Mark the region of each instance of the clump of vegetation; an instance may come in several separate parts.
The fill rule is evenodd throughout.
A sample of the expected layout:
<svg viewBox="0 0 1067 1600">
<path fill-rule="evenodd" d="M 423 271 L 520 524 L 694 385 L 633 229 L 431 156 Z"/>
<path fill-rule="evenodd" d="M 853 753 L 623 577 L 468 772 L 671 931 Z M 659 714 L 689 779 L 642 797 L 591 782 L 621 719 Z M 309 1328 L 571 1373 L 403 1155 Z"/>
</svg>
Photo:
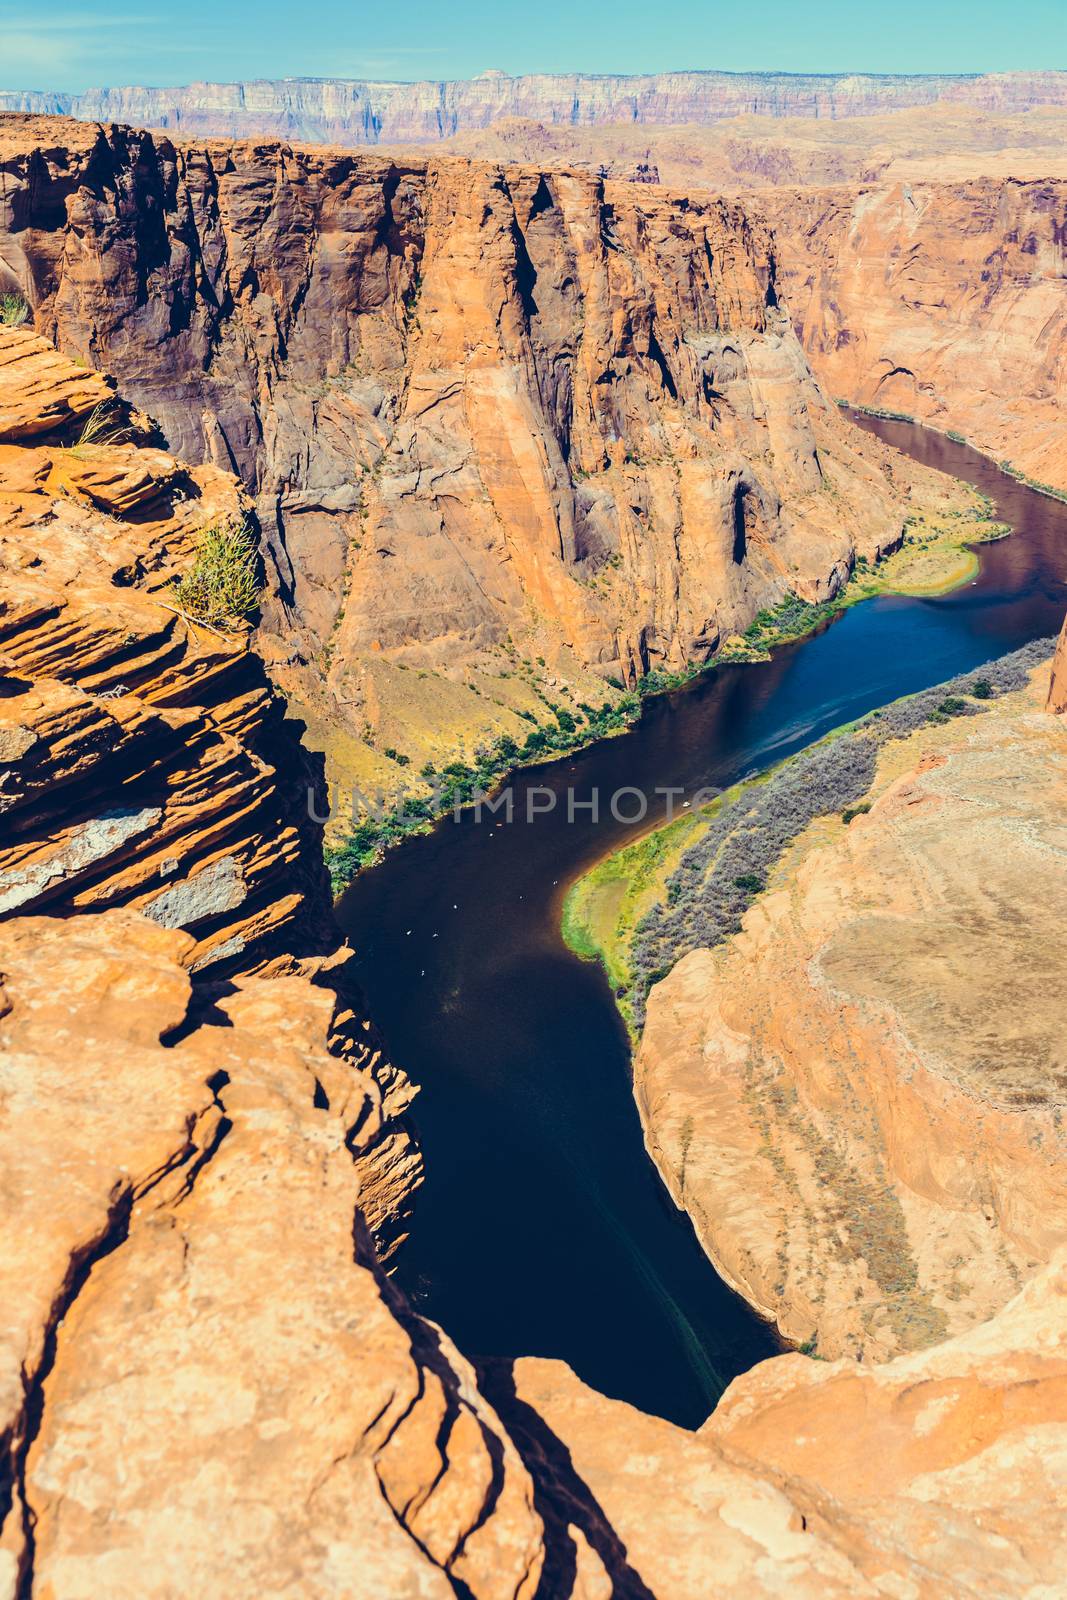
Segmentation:
<svg viewBox="0 0 1067 1600">
<path fill-rule="evenodd" d="M 864 801 L 856 805 L 845 809 L 842 813 L 842 821 L 845 825 L 849 825 L 857 816 L 869 813 L 871 809 L 871 802 Z"/>
<path fill-rule="evenodd" d="M 1049 484 L 1031 477 L 1026 474 L 1009 460 L 1005 458 L 998 463 L 1000 470 L 1017 481 L 1037 492 L 1063 502 L 1067 502 L 1067 492 Z"/>
<path fill-rule="evenodd" d="M 0 296 L 0 324 L 10 327 L 17 327 L 26 323 L 30 315 L 30 308 L 25 299 L 19 294 L 8 293 Z"/>
<path fill-rule="evenodd" d="M 581 706 L 582 719 L 564 709 L 553 709 L 554 722 L 534 725 L 522 743 L 507 734 L 476 752 L 473 764 L 456 758 L 439 769 L 427 762 L 421 776 L 432 785 L 432 796 L 402 795 L 385 815 L 363 817 L 340 843 L 326 847 L 325 856 L 335 892 L 340 892 L 360 870 L 378 861 L 384 852 L 414 832 L 423 832 L 436 820 L 491 793 L 497 782 L 516 766 L 559 754 L 626 728 L 641 706 L 636 694 L 626 694 L 614 702 L 605 700 L 599 708 Z M 383 754 L 406 766 L 407 757 Z M 518 713 L 532 720 L 530 713 Z"/>
<path fill-rule="evenodd" d="M 206 527 L 199 535 L 197 553 L 192 566 L 173 586 L 172 592 L 175 604 L 189 618 L 216 628 L 231 628 L 254 613 L 257 608 L 259 593 L 257 548 L 253 535 L 245 522 L 233 519 Z"/>
<path fill-rule="evenodd" d="M 994 692 L 992 684 L 985 678 L 980 678 L 975 680 L 971 687 L 970 692 L 973 697 L 980 700 L 987 700 L 993 697 Z"/>
<path fill-rule="evenodd" d="M 857 402 L 851 402 L 846 399 L 838 399 L 837 404 L 845 409 L 850 409 L 877 419 L 910 423 L 915 423 L 914 415 L 902 411 L 861 404 Z"/>
</svg>

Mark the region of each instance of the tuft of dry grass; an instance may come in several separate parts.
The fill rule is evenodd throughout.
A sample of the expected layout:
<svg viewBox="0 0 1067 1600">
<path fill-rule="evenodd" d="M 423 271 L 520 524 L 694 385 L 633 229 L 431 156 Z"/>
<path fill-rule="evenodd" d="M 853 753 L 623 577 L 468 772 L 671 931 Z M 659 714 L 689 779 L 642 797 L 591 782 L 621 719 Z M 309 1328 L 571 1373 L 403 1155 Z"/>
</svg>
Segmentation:
<svg viewBox="0 0 1067 1600">
<path fill-rule="evenodd" d="M 129 430 L 123 422 L 115 417 L 113 409 L 114 402 L 109 398 L 98 403 L 86 419 L 76 444 L 70 448 L 73 455 L 80 457 L 94 448 L 105 447 L 128 442 Z"/>
<path fill-rule="evenodd" d="M 191 568 L 174 584 L 171 592 L 177 607 L 191 619 L 215 627 L 230 628 L 256 611 L 260 591 L 256 542 L 246 522 L 234 519 L 206 527 L 199 535 L 197 554 Z"/>
</svg>

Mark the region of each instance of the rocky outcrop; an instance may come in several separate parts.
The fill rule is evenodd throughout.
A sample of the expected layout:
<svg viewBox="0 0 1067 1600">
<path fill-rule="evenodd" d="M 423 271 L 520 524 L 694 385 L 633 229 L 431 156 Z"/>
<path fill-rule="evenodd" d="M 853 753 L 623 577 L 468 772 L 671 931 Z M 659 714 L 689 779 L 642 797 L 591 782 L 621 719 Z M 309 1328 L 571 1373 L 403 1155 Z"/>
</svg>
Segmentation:
<svg viewBox="0 0 1067 1600">
<path fill-rule="evenodd" d="M 322 858 L 321 773 L 301 749 L 299 724 L 285 721 L 286 707 L 252 649 L 248 625 L 226 630 L 193 622 L 177 603 L 173 583 L 191 564 L 203 528 L 242 515 L 248 501 L 233 477 L 209 466 L 190 468 L 138 438 L 143 422 L 125 408 L 108 380 L 75 366 L 25 329 L 0 329 L 0 895 L 0 919 L 44 912 L 54 918 L 124 907 L 188 936 L 179 948 L 192 973 L 218 980 L 240 971 L 300 972 L 336 990 L 345 983 Z M 382 1243 L 392 1242 L 418 1176 L 418 1156 L 397 1123 L 411 1092 L 352 1008 L 338 1004 L 328 1037 L 376 1081 L 375 1183 L 367 1182 L 366 1209 Z M 108 408 L 104 427 L 87 426 L 103 402 Z"/>
<path fill-rule="evenodd" d="M 926 1600 L 958 1600 L 959 1595 L 1038 1598 L 1056 1567 L 1067 1524 L 1058 1451 L 1067 1431 L 1067 1266 L 1062 1255 L 989 1323 L 930 1350 L 874 1367 L 846 1361 L 825 1364 L 796 1354 L 765 1362 L 733 1382 L 705 1427 L 693 1435 L 589 1393 L 560 1362 L 518 1361 L 506 1414 L 515 1437 L 573 1518 L 569 1559 L 579 1592 L 700 1600 L 712 1593 L 798 1597 L 920 1595 Z"/>
<path fill-rule="evenodd" d="M 467 129 L 485 128 L 501 117 L 523 117 L 563 125 L 708 123 L 746 113 L 828 119 L 866 116 L 902 107 L 949 103 L 1002 111 L 1024 111 L 1035 105 L 1067 103 L 1067 74 L 1056 71 L 960 75 L 735 73 L 700 71 L 634 75 L 538 74 L 515 77 L 491 69 L 469 80 L 404 83 L 342 79 L 294 79 L 192 84 L 176 88 L 129 87 L 91 90 L 79 95 L 33 91 L 0 91 L 0 110 L 70 116 L 90 121 L 115 122 L 172 130 L 183 135 L 277 136 L 354 145 L 408 141 L 433 142 Z"/>
<path fill-rule="evenodd" d="M 775 229 L 782 289 L 806 352 L 827 392 L 862 404 L 905 413 L 943 429 L 953 429 L 1030 478 L 1067 490 L 1064 401 L 1067 390 L 1067 295 L 1064 291 L 1067 181 L 990 178 L 955 184 L 904 181 L 875 187 L 763 191 L 759 202 Z"/>
<path fill-rule="evenodd" d="M 299 976 L 263 976 L 192 990 L 193 939 L 127 910 L 95 916 L 20 919 L 0 926 L 5 1232 L 0 1264 L 5 1313 L 0 1349 L 0 1403 L 9 1471 L 0 1554 L 1 1592 L 51 1597 L 391 1593 L 532 1597 L 542 1555 L 529 1478 L 464 1363 L 442 1334 L 409 1318 L 382 1277 L 366 1227 L 382 1099 L 372 1071 L 325 1048 L 336 998 Z"/>
<path fill-rule="evenodd" d="M 247 969 L 289 951 L 333 948 L 314 801 L 321 784 L 251 646 L 248 627 L 227 634 L 186 620 L 171 586 L 193 560 L 200 530 L 244 513 L 248 501 L 232 477 L 211 466 L 187 469 L 166 452 L 132 443 L 77 441 L 102 401 L 122 412 L 103 377 L 77 368 L 30 331 L 0 328 L 0 665 L 5 673 L 0 722 L 4 769 L 0 800 L 5 825 L 0 857 L 0 915 L 136 907 L 163 926 L 190 929 L 195 970 Z"/>
<path fill-rule="evenodd" d="M 652 992 L 634 1077 L 651 1152 L 719 1269 L 794 1339 L 816 1341 L 819 1353 L 880 1359 L 984 1321 L 1067 1237 L 1062 1111 L 1067 1085 L 1057 1007 L 1064 980 L 1060 913 L 1067 877 L 1062 835 L 1067 749 L 1063 725 L 1040 709 L 1048 683 L 1004 698 L 985 715 L 936 722 L 882 750 L 868 814 L 823 819 L 801 836 L 732 941 L 687 955 Z"/>
</svg>

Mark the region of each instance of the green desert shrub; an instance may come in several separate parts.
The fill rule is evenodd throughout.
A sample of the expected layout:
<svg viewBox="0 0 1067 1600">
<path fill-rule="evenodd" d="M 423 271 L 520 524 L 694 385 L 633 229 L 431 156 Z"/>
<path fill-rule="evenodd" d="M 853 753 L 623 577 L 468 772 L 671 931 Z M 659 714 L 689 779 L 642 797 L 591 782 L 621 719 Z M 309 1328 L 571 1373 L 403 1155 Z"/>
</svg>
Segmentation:
<svg viewBox="0 0 1067 1600">
<path fill-rule="evenodd" d="M 206 527 L 200 533 L 196 557 L 190 569 L 173 586 L 175 603 L 192 619 L 218 627 L 232 626 L 256 611 L 259 592 L 256 545 L 252 533 L 244 521 L 230 520 Z"/>
<path fill-rule="evenodd" d="M 30 312 L 29 305 L 21 295 L 8 293 L 0 296 L 0 324 L 13 327 L 21 326 L 29 320 Z"/>
</svg>

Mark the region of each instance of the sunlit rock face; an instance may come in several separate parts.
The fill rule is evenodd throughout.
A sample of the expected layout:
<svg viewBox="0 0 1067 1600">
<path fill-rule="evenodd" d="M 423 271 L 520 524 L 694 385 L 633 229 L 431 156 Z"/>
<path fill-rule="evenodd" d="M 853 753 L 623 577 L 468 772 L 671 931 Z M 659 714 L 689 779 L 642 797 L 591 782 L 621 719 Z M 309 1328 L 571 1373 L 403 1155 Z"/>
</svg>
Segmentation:
<svg viewBox="0 0 1067 1600">
<path fill-rule="evenodd" d="M 828 393 L 879 409 L 900 412 L 961 435 L 1031 479 L 1067 490 L 1067 429 L 1064 425 L 1064 397 L 1067 392 L 1067 299 L 1064 294 L 1064 234 L 1067 227 L 1067 181 L 1062 177 L 1025 181 L 993 176 L 950 184 L 918 180 L 823 189 L 768 189 L 759 194 L 759 206 L 776 231 L 781 286 L 806 352 Z M 999 170 L 1012 170 L 1009 157 L 993 158 Z"/>
</svg>

